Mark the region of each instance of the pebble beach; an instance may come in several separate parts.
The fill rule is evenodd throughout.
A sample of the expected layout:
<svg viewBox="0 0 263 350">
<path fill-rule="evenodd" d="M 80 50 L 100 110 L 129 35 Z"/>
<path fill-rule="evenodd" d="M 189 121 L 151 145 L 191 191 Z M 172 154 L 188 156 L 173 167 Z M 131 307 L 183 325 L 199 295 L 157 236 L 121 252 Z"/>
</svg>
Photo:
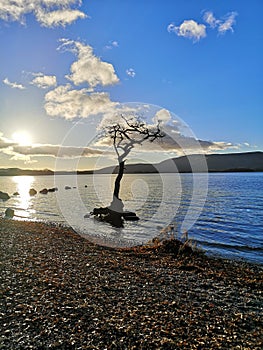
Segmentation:
<svg viewBox="0 0 263 350">
<path fill-rule="evenodd" d="M 92 243 L 75 233 L 72 229 L 56 225 L 5 219 L 0 219 L 0 261 L 1 265 L 0 281 L 0 349 L 243 349 L 263 349 L 263 271 L 262 266 L 235 260 L 226 260 L 207 256 L 202 252 L 195 251 L 177 241 L 157 245 L 124 249 L 114 249 L 100 246 Z"/>
</svg>

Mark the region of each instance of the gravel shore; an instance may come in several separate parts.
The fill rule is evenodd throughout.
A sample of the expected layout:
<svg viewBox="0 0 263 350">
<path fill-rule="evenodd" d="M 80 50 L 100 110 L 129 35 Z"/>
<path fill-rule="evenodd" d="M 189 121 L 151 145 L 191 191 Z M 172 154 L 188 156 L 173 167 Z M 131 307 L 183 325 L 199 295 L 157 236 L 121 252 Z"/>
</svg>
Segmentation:
<svg viewBox="0 0 263 350">
<path fill-rule="evenodd" d="M 179 251 L 173 246 L 159 246 L 155 248 L 113 249 L 98 246 L 89 242 L 70 229 L 39 223 L 0 219 L 1 264 L 0 287 L 0 349 L 250 349 L 263 349 L 263 330 L 262 266 L 240 262 L 209 258 L 200 253 L 194 253 L 178 245 Z"/>
</svg>

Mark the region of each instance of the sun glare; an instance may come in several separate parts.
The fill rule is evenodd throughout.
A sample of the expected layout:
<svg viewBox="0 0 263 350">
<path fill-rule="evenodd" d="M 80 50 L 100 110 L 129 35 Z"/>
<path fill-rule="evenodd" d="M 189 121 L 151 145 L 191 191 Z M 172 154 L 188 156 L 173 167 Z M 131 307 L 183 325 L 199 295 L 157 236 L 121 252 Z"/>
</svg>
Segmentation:
<svg viewBox="0 0 263 350">
<path fill-rule="evenodd" d="M 28 146 L 32 144 L 32 141 L 31 136 L 28 132 L 24 131 L 18 131 L 12 134 L 12 139 L 21 146 Z"/>
</svg>

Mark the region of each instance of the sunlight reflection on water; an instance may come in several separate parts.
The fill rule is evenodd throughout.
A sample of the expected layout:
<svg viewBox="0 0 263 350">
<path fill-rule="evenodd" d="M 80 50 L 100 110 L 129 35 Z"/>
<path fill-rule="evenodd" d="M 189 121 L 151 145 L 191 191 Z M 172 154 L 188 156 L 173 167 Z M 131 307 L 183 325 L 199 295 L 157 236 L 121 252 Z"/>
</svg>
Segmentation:
<svg viewBox="0 0 263 350">
<path fill-rule="evenodd" d="M 35 214 L 35 209 L 32 208 L 32 196 L 30 196 L 29 191 L 32 187 L 35 180 L 34 176 L 13 176 L 12 179 L 16 186 L 16 190 L 19 194 L 16 198 L 16 204 L 17 208 L 16 212 L 16 216 L 21 216 L 25 218 L 30 218 L 30 217 L 34 212 Z"/>
</svg>

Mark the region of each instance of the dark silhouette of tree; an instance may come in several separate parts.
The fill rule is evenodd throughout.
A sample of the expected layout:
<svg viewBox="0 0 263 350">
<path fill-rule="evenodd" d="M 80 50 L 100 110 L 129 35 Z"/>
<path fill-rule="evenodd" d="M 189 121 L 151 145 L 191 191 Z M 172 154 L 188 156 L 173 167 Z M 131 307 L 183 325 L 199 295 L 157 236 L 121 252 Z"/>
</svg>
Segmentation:
<svg viewBox="0 0 263 350">
<path fill-rule="evenodd" d="M 117 119 L 120 121 L 105 127 L 106 136 L 110 137 L 113 143 L 113 146 L 117 156 L 118 162 L 118 174 L 115 180 L 114 190 L 113 195 L 113 199 L 111 205 L 111 209 L 121 213 L 123 206 L 121 199 L 119 198 L 120 186 L 122 178 L 124 173 L 125 165 L 126 158 L 132 150 L 136 145 L 142 145 L 145 141 L 152 142 L 165 136 L 165 134 L 161 131 L 159 122 L 157 125 L 148 125 L 137 116 L 133 115 L 127 117 L 127 116 L 122 115 Z"/>
<path fill-rule="evenodd" d="M 117 156 L 118 164 L 118 173 L 115 182 L 112 201 L 108 208 L 96 208 L 93 210 L 93 214 L 101 219 L 110 223 L 114 226 L 119 227 L 123 227 L 123 218 L 127 220 L 139 220 L 135 213 L 123 211 L 124 206 L 120 197 L 119 197 L 121 181 L 124 174 L 126 158 L 135 146 L 139 146 L 146 142 L 152 142 L 165 136 L 160 127 L 160 121 L 155 124 L 146 124 L 139 116 L 133 115 L 125 116 L 127 115 L 118 115 L 115 122 L 110 125 L 103 126 L 103 137 L 111 141 Z"/>
</svg>

